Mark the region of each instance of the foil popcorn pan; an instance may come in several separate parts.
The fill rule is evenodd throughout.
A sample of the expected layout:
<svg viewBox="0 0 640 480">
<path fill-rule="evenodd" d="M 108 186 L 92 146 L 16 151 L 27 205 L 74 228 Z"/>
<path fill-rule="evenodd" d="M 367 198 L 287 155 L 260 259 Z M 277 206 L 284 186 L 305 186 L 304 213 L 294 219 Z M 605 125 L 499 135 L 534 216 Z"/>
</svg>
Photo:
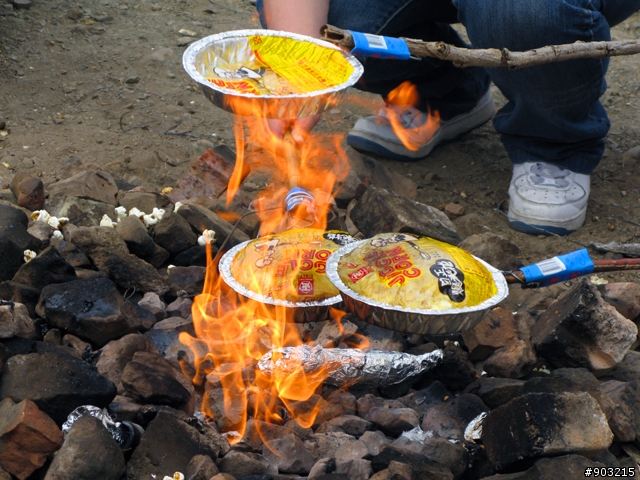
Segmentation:
<svg viewBox="0 0 640 480">
<path fill-rule="evenodd" d="M 291 314 L 287 319 L 293 322 L 298 323 L 316 322 L 329 319 L 330 307 L 345 310 L 340 294 L 317 301 L 301 302 L 294 302 L 286 300 L 272 298 L 251 290 L 247 288 L 236 280 L 232 273 L 231 268 L 234 259 L 237 254 L 252 241 L 247 241 L 237 245 L 225 253 L 222 257 L 219 263 L 219 268 L 220 274 L 224 282 L 233 289 L 240 298 L 249 299 L 262 303 L 270 310 L 275 311 L 277 307 L 284 307 L 292 309 Z"/>
<path fill-rule="evenodd" d="M 461 332 L 474 327 L 483 317 L 487 309 L 491 308 L 507 297 L 509 292 L 507 283 L 500 271 L 477 257 L 472 257 L 482 264 L 491 274 L 497 288 L 497 293 L 483 302 L 472 307 L 466 307 L 451 309 L 417 309 L 399 307 L 361 295 L 344 284 L 338 272 L 338 265 L 341 258 L 360 246 L 369 243 L 371 239 L 367 239 L 346 245 L 334 251 L 327 261 L 327 275 L 333 284 L 340 290 L 346 309 L 363 320 L 380 327 L 406 333 L 429 335 L 436 335 Z"/>
<path fill-rule="evenodd" d="M 183 54 L 183 67 L 190 76 L 201 85 L 203 92 L 216 106 L 240 115 L 273 118 L 295 118 L 320 113 L 331 105 L 335 105 L 346 88 L 355 84 L 363 73 L 363 67 L 354 56 L 327 42 L 288 32 L 255 29 L 231 31 L 209 36 L 191 44 Z"/>
</svg>

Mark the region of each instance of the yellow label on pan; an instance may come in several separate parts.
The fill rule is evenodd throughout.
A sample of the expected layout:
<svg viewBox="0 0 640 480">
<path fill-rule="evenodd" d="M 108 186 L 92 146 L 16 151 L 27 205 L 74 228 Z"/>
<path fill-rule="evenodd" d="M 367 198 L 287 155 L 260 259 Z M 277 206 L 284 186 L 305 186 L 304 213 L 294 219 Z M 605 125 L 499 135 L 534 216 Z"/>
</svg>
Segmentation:
<svg viewBox="0 0 640 480">
<path fill-rule="evenodd" d="M 429 238 L 398 233 L 396 234 L 380 234 L 342 257 L 339 262 L 338 273 L 345 285 L 362 296 L 369 298 L 375 301 L 403 308 L 441 310 L 475 306 L 489 299 L 497 293 L 497 288 L 490 271 L 467 252 L 451 245 Z"/>
</svg>

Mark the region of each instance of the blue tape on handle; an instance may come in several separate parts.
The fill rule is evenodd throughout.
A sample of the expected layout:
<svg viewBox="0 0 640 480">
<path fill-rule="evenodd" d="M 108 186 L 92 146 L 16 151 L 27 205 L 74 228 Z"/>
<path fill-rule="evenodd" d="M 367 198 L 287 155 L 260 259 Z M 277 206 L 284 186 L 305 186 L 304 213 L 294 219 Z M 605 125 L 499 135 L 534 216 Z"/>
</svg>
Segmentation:
<svg viewBox="0 0 640 480">
<path fill-rule="evenodd" d="M 380 58 L 385 58 L 403 60 L 408 60 L 411 56 L 407 45 L 404 40 L 397 38 L 361 33 L 362 32 L 349 31 L 353 38 L 355 45 L 351 52 L 352 54 Z"/>
<path fill-rule="evenodd" d="M 551 258 L 520 269 L 524 275 L 527 283 L 538 283 L 540 287 L 550 285 L 592 273 L 594 268 L 594 264 L 585 248 L 563 255 Z"/>
</svg>

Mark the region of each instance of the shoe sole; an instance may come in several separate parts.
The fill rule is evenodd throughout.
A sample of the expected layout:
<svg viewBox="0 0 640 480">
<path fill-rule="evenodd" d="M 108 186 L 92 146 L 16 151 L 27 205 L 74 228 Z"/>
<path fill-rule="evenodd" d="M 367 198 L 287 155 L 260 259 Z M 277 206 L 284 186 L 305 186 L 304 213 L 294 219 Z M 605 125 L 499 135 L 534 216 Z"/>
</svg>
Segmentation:
<svg viewBox="0 0 640 480">
<path fill-rule="evenodd" d="M 392 159 L 402 161 L 415 161 L 425 157 L 437 146 L 447 141 L 453 140 L 483 125 L 492 119 L 495 113 L 493 98 L 490 91 L 481 99 L 482 103 L 477 105 L 471 112 L 450 120 L 436 132 L 427 145 L 413 152 L 409 150 L 403 145 L 386 141 L 368 132 L 352 130 L 347 136 L 347 144 L 358 150 L 374 153 Z M 466 125 L 465 124 L 472 116 L 480 114 L 485 114 L 480 121 Z"/>
<path fill-rule="evenodd" d="M 524 233 L 534 235 L 558 235 L 562 236 L 567 235 L 575 231 L 584 224 L 586 217 L 586 209 L 575 218 L 564 222 L 559 222 L 555 225 L 551 224 L 544 225 L 539 223 L 540 219 L 527 218 L 513 213 L 510 206 L 508 214 L 509 226 L 514 230 Z"/>
</svg>

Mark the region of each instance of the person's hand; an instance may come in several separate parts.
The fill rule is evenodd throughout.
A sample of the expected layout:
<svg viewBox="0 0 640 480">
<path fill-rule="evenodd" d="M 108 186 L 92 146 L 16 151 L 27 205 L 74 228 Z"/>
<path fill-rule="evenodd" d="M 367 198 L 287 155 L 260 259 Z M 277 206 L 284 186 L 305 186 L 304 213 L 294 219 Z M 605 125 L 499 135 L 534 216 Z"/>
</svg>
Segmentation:
<svg viewBox="0 0 640 480">
<path fill-rule="evenodd" d="M 270 128 L 273 133 L 281 139 L 287 131 L 290 131 L 294 141 L 298 144 L 304 143 L 313 127 L 317 124 L 321 117 L 320 113 L 312 116 L 301 117 L 293 119 L 269 119 L 268 122 Z"/>
</svg>

